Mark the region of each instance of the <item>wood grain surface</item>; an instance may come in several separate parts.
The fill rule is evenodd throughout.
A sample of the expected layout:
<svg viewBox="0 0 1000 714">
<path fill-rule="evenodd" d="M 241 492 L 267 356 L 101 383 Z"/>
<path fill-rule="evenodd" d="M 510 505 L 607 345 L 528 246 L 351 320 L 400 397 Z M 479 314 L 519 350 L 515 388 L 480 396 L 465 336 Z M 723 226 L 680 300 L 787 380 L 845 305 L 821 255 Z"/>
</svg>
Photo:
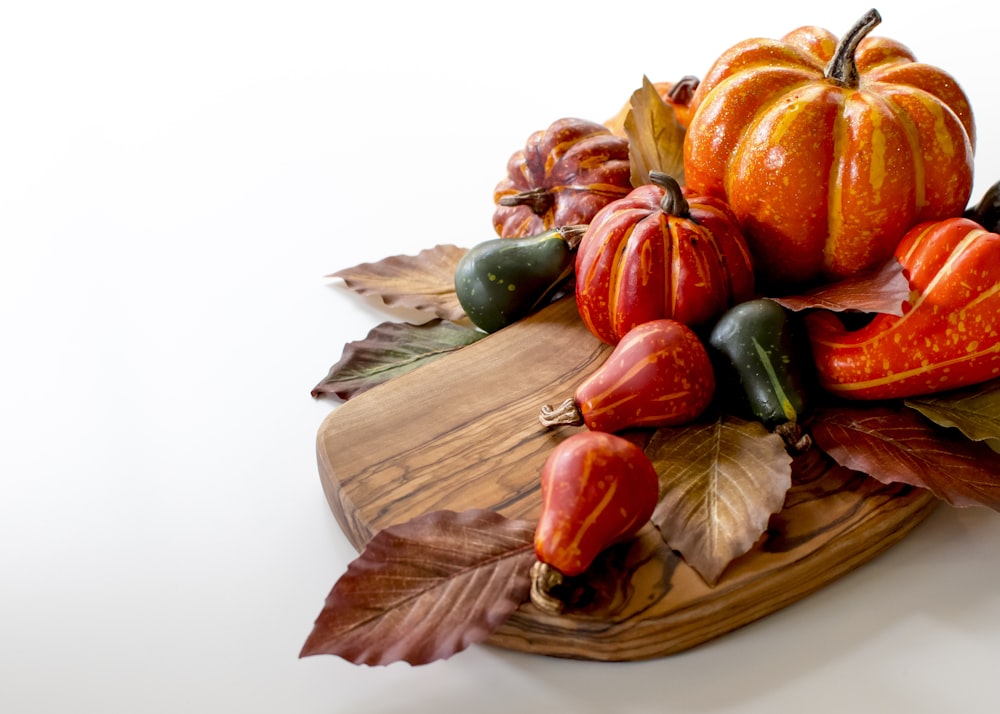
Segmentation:
<svg viewBox="0 0 1000 714">
<path fill-rule="evenodd" d="M 601 364 L 612 349 L 598 341 L 582 326 L 572 298 L 561 300 L 534 315 L 443 358 L 361 394 L 334 409 L 321 425 L 317 437 L 318 468 L 327 500 L 346 537 L 358 551 L 380 529 L 438 509 L 489 508 L 512 518 L 537 519 L 540 507 L 539 478 L 541 467 L 555 443 L 583 427 L 544 428 L 537 420 L 539 407 L 571 397 L 577 384 Z M 797 601 L 866 562 L 900 540 L 939 503 L 924 490 L 898 485 L 886 486 L 869 476 L 837 466 L 813 449 L 794 461 L 793 483 L 783 510 L 772 517 L 769 528 L 750 552 L 733 562 L 713 588 L 666 546 L 651 525 L 633 541 L 608 550 L 582 579 L 574 605 L 559 615 L 546 615 L 527 601 L 488 641 L 503 648 L 552 656 L 610 661 L 637 660 L 669 655 L 711 640 Z"/>
</svg>

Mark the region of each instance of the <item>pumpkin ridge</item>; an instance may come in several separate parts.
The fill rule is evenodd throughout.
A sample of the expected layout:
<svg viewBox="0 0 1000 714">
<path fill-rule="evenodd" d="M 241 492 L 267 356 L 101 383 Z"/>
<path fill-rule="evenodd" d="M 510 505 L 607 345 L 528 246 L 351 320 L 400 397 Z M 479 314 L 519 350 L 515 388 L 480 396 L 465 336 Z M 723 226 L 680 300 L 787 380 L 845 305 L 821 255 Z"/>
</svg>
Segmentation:
<svg viewBox="0 0 1000 714">
<path fill-rule="evenodd" d="M 696 109 L 717 86 L 736 75 L 749 70 L 790 68 L 815 72 L 817 77 L 822 77 L 825 64 L 818 63 L 811 54 L 797 46 L 770 39 L 755 39 L 745 41 L 733 46 L 717 59 L 697 88 L 691 103 L 692 111 Z"/>
<path fill-rule="evenodd" d="M 731 96 L 743 97 L 740 110 L 759 116 L 777 103 L 790 92 L 796 91 L 821 77 L 820 73 L 813 74 L 796 67 L 769 67 L 757 73 L 741 72 L 726 78 L 709 93 L 701 107 L 695 112 L 688 130 L 689 134 L 695 122 L 719 126 L 720 118 L 711 113 L 713 107 L 726 108 L 726 112 L 731 111 Z M 724 199 L 730 194 L 729 189 L 723 180 L 709 183 L 701 179 L 698 166 L 703 163 L 718 164 L 717 168 L 708 171 L 722 177 L 728 174 L 736 148 L 741 142 L 742 136 L 752 128 L 747 125 L 741 132 L 734 125 L 731 130 L 721 133 L 713 132 L 711 143 L 703 148 L 689 141 L 685 141 L 685 174 L 688 186 L 698 192 Z"/>
<path fill-rule="evenodd" d="M 918 62 L 901 62 L 873 70 L 867 77 L 867 84 L 886 86 L 902 86 L 912 91 L 917 90 L 926 92 L 954 113 L 965 130 L 973 149 L 976 143 L 976 130 L 974 118 L 968 98 L 955 79 L 947 72 L 931 65 Z"/>
<path fill-rule="evenodd" d="M 849 145 L 848 134 L 849 130 L 844 110 L 846 102 L 841 101 L 839 109 L 835 112 L 832 130 L 833 140 L 832 158 L 827 181 L 827 238 L 824 244 L 823 266 L 828 270 L 835 262 L 835 256 L 844 233 L 843 190 L 843 177 L 847 163 L 847 153 L 844 148 Z M 843 93 L 837 92 L 841 99 Z"/>
<path fill-rule="evenodd" d="M 624 261 L 621 257 L 631 249 L 631 243 L 636 229 L 645 218 L 634 221 L 628 221 L 623 231 L 619 228 L 608 232 L 611 236 L 621 230 L 621 238 L 617 238 L 617 245 L 613 259 L 610 261 L 612 268 L 609 279 L 609 290 L 607 303 L 609 331 L 613 334 L 620 332 L 621 322 L 620 316 L 622 312 L 619 307 L 621 302 L 621 277 Z"/>
<path fill-rule="evenodd" d="M 829 198 L 830 150 L 827 146 L 818 161 L 802 161 L 804 149 L 814 153 L 819 149 L 800 143 L 803 137 L 820 136 L 832 142 L 830 123 L 840 108 L 829 106 L 830 98 L 842 96 L 842 89 L 825 82 L 813 82 L 786 93 L 766 111 L 760 112 L 751 119 L 726 172 L 726 187 L 731 207 L 739 217 L 749 247 L 767 282 L 774 280 L 802 283 L 805 277 L 823 269 L 825 256 L 814 233 L 821 229 L 825 240 L 828 222 L 819 211 L 826 212 Z M 768 198 L 792 183 L 807 187 L 814 193 L 813 199 L 785 205 L 774 204 Z M 813 220 L 812 230 L 802 230 L 803 220 Z"/>
<path fill-rule="evenodd" d="M 887 88 L 885 92 L 880 90 L 879 95 L 885 99 L 889 108 L 904 131 L 910 150 L 907 155 L 911 158 L 914 174 L 913 189 L 914 189 L 912 210 L 915 216 L 919 216 L 927 203 L 926 188 L 926 168 L 919 130 L 909 113 L 895 101 L 894 93 Z"/>
<path fill-rule="evenodd" d="M 661 226 L 666 229 L 669 239 L 664 241 L 665 255 L 664 263 L 668 272 L 667 279 L 670 287 L 669 296 L 665 297 L 665 301 L 669 306 L 669 314 L 676 315 L 679 302 L 680 260 L 672 259 L 680 254 L 679 245 L 680 240 L 679 227 L 669 216 L 663 215 L 661 219 Z"/>
</svg>

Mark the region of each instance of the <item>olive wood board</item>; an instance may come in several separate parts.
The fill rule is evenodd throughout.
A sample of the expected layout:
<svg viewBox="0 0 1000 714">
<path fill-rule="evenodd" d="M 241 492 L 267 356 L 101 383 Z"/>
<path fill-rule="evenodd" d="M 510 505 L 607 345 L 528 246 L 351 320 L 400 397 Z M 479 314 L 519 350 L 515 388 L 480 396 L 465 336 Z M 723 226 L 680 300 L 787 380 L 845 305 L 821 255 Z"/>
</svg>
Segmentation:
<svg viewBox="0 0 1000 714">
<path fill-rule="evenodd" d="M 317 433 L 318 468 L 326 498 L 344 534 L 359 552 L 377 531 L 435 510 L 488 508 L 511 518 L 537 520 L 540 510 L 540 469 L 554 445 L 582 427 L 545 428 L 537 419 L 539 408 L 571 397 L 577 385 L 602 364 L 612 349 L 592 336 L 580 320 L 571 296 L 475 343 L 360 394 L 337 406 L 323 421 Z M 827 585 L 897 543 L 931 512 L 939 501 L 923 489 L 883 484 L 870 476 L 837 466 L 813 448 L 797 458 L 794 481 L 781 511 L 773 515 L 768 528 L 751 550 L 733 562 L 712 587 L 665 544 L 651 524 L 633 540 L 607 550 L 587 573 L 582 596 L 561 614 L 547 614 L 526 601 L 487 641 L 503 648 L 542 655 L 606 661 L 626 661 L 662 657 L 694 647 L 772 613 Z"/>
</svg>

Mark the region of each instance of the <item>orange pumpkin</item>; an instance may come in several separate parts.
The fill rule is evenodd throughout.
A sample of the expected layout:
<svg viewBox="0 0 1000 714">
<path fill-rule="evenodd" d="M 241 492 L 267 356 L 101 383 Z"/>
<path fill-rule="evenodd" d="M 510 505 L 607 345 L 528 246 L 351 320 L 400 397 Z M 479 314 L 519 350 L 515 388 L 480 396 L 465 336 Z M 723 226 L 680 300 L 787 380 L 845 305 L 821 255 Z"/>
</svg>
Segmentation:
<svg viewBox="0 0 1000 714">
<path fill-rule="evenodd" d="M 961 215 L 972 189 L 975 125 L 967 97 L 952 77 L 939 68 L 917 62 L 910 49 L 890 39 L 866 36 L 882 19 L 873 9 L 838 43 L 832 34 L 818 27 L 801 27 L 779 40 L 753 39 L 739 43 L 719 57 L 694 93 L 684 151 L 685 180 L 691 190 L 728 201 L 752 250 L 760 283 L 795 287 L 843 278 L 876 267 L 889 258 L 903 235 L 916 223 Z"/>
</svg>

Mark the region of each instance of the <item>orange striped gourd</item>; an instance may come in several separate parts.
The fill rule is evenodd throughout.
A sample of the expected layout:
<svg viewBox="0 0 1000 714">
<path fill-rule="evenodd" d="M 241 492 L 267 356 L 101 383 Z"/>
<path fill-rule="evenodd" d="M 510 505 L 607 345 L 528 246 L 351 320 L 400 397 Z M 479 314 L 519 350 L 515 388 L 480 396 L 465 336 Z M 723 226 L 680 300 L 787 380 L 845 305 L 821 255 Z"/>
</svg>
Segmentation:
<svg viewBox="0 0 1000 714">
<path fill-rule="evenodd" d="M 963 217 L 917 225 L 901 241 L 895 253 L 910 281 L 911 295 L 903 307 L 903 315 L 879 314 L 861 329 L 847 330 L 835 314 L 821 310 L 806 316 L 806 324 L 821 385 L 839 396 L 857 399 L 901 398 L 929 394 L 980 383 L 1000 376 L 1000 236 Z"/>
</svg>

